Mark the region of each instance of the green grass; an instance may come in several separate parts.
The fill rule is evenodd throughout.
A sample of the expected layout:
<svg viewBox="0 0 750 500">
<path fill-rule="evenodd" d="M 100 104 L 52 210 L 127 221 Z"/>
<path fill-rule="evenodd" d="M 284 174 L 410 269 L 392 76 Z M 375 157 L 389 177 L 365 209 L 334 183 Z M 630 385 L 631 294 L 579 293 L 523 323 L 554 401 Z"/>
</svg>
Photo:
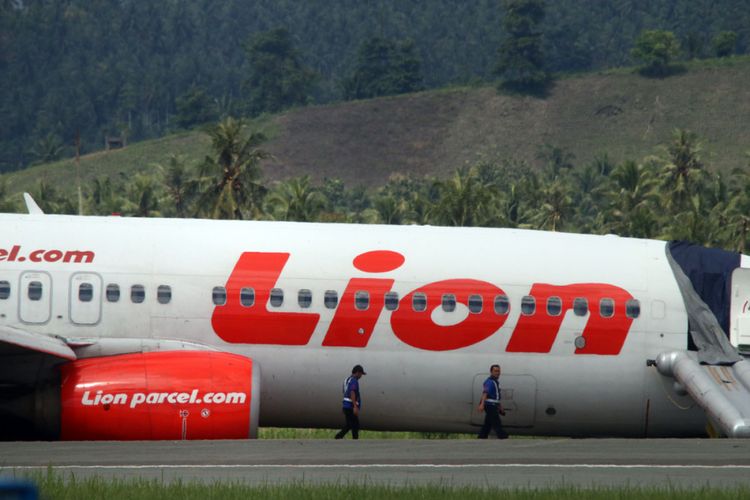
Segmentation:
<svg viewBox="0 0 750 500">
<path fill-rule="evenodd" d="M 165 483 L 157 480 L 131 479 L 106 479 L 99 477 L 83 479 L 58 474 L 49 470 L 46 474 L 35 474 L 19 477 L 28 479 L 38 486 L 41 498 L 58 500 L 77 499 L 105 499 L 109 500 L 130 499 L 253 499 L 257 498 L 270 499 L 382 499 L 399 498 L 436 500 L 465 498 L 478 499 L 502 498 L 506 500 L 545 500 L 549 499 L 570 500 L 626 499 L 723 500 L 746 498 L 750 495 L 750 487 L 720 489 L 708 488 L 689 490 L 677 488 L 604 487 L 592 488 L 565 487 L 537 489 L 504 489 L 471 487 L 453 487 L 446 485 L 424 486 L 396 486 L 357 484 L 340 484 L 320 485 L 302 484 L 276 485 L 270 484 L 250 485 L 233 482 L 219 482 L 212 484 L 205 484 L 182 482 Z"/>
<path fill-rule="evenodd" d="M 82 185 L 86 186 L 95 178 L 107 177 L 115 181 L 125 180 L 137 172 L 147 172 L 153 168 L 155 164 L 165 164 L 171 153 L 184 156 L 190 162 L 195 162 L 210 153 L 210 137 L 202 132 L 195 131 L 176 134 L 157 139 L 129 144 L 125 148 L 107 151 L 101 151 L 82 156 L 80 160 L 80 173 Z M 11 192 L 17 193 L 36 190 L 40 181 L 44 181 L 63 191 L 71 191 L 75 190 L 76 168 L 73 158 L 60 161 L 31 167 L 25 170 L 11 173 L 6 175 L 12 187 Z"/>
<path fill-rule="evenodd" d="M 259 439 L 332 439 L 338 429 L 279 428 L 268 428 L 259 428 Z M 419 432 L 400 432 L 372 431 L 364 430 L 360 432 L 360 439 L 471 439 L 476 438 L 476 434 L 437 433 Z"/>
<path fill-rule="evenodd" d="M 128 144 L 125 148 L 106 151 L 98 151 L 80 157 L 80 173 L 82 184 L 85 188 L 96 178 L 109 178 L 116 181 L 128 180 L 134 173 L 152 171 L 157 164 L 165 165 L 172 154 L 181 155 L 190 166 L 200 162 L 211 153 L 211 141 L 209 135 L 201 129 L 190 131 L 183 131 L 160 138 Z M 75 191 L 76 167 L 73 157 L 61 161 L 30 167 L 24 170 L 10 173 L 5 175 L 11 186 L 10 193 L 20 193 L 37 189 L 39 181 L 43 180 L 65 192 Z M 280 133 L 278 127 L 269 115 L 264 115 L 249 122 L 251 129 L 262 132 L 271 139 Z"/>
</svg>

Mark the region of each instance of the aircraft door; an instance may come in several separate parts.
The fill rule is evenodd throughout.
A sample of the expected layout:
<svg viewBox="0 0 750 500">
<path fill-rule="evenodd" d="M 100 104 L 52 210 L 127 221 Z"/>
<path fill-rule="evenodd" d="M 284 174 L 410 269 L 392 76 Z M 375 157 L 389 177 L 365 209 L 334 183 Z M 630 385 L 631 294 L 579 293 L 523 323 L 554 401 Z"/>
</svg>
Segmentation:
<svg viewBox="0 0 750 500">
<path fill-rule="evenodd" d="M 750 269 L 741 268 L 737 268 L 732 272 L 731 283 L 730 326 L 729 334 L 731 343 L 741 351 L 750 351 Z"/>
<path fill-rule="evenodd" d="M 51 311 L 52 283 L 50 275 L 44 272 L 25 272 L 20 276 L 19 297 L 19 317 L 23 323 L 42 324 L 50 321 Z"/>
<path fill-rule="evenodd" d="M 501 403 L 506 413 L 502 420 L 504 427 L 533 427 L 535 417 L 536 385 L 535 377 L 528 375 L 508 375 L 502 374 L 499 379 L 501 390 Z M 483 413 L 479 413 L 477 409 L 482 393 L 483 384 L 487 377 L 487 373 L 475 375 L 472 388 L 473 399 L 471 421 L 472 425 L 482 425 L 485 417 Z"/>
<path fill-rule="evenodd" d="M 101 315 L 102 285 L 102 280 L 99 275 L 90 273 L 76 273 L 71 277 L 70 286 L 70 318 L 73 323 L 81 325 L 92 325 L 97 324 L 100 320 Z"/>
</svg>

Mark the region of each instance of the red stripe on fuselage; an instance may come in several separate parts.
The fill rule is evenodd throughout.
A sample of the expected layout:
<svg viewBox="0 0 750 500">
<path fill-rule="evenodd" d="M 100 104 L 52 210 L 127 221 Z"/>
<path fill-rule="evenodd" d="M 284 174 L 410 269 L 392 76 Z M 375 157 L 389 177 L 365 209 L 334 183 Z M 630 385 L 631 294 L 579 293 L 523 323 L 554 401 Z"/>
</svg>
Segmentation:
<svg viewBox="0 0 750 500">
<path fill-rule="evenodd" d="M 289 253 L 244 252 L 240 257 L 226 284 L 227 300 L 225 305 L 216 307 L 212 316 L 212 326 L 217 335 L 224 340 L 231 343 L 297 345 L 307 345 L 318 322 L 320 315 L 316 313 L 269 312 L 267 306 L 271 290 L 276 284 L 281 273 L 289 258 Z M 255 304 L 251 307 L 244 307 L 240 301 L 240 291 L 247 286 L 255 289 Z"/>
</svg>

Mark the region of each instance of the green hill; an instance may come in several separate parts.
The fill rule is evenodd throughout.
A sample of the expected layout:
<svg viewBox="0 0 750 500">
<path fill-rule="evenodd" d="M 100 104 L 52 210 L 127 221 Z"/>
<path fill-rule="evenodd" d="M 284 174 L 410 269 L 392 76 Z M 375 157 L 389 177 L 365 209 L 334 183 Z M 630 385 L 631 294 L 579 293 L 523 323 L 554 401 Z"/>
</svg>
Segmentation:
<svg viewBox="0 0 750 500">
<path fill-rule="evenodd" d="M 274 0 L 175 0 L 159 2 L 58 0 L 54 1 L 4 0 L 0 8 L 0 173 L 20 169 L 39 159 L 52 158 L 59 147 L 69 148 L 79 135 L 87 153 L 100 145 L 104 134 L 126 136 L 138 141 L 164 136 L 178 123 L 195 123 L 191 104 L 198 104 L 203 114 L 211 117 L 257 110 L 279 110 L 296 101 L 329 104 L 348 95 L 346 82 L 355 76 L 360 50 L 376 38 L 410 43 L 410 68 L 417 69 L 426 90 L 492 79 L 498 60 L 498 50 L 507 34 L 507 3 L 498 0 L 406 2 L 399 0 L 379 0 L 375 2 Z M 561 0 L 538 2 L 545 14 L 538 24 L 545 69 L 557 73 L 602 70 L 636 63 L 630 52 L 642 31 L 657 29 L 673 32 L 682 47 L 679 60 L 715 56 L 714 40 L 724 32 L 735 33 L 734 54 L 750 53 L 750 0 L 621 0 L 599 1 Z M 252 102 L 259 82 L 251 83 L 257 64 L 247 49 L 277 28 L 286 29 L 300 65 L 316 74 L 315 84 L 300 90 L 306 101 L 291 99 L 278 108 L 269 98 L 264 103 Z M 263 69 L 265 76 L 276 72 Z"/>
<path fill-rule="evenodd" d="M 547 99 L 499 94 L 491 86 L 451 88 L 394 97 L 300 108 L 256 122 L 271 138 L 265 146 L 275 157 L 264 165 L 267 181 L 308 174 L 314 179 L 339 178 L 349 185 L 381 186 L 393 173 L 444 175 L 463 165 L 484 161 L 523 161 L 533 166 L 541 162 L 539 152 L 546 145 L 558 147 L 574 156 L 574 163 L 582 164 L 605 152 L 612 160 L 639 159 L 654 153 L 676 127 L 695 131 L 702 141 L 704 162 L 720 171 L 747 165 L 750 135 L 746 117 L 750 116 L 750 56 L 718 60 L 705 60 L 688 64 L 684 73 L 662 79 L 643 78 L 630 69 L 579 75 L 558 80 Z M 165 161 L 169 154 L 180 154 L 196 164 L 211 150 L 208 135 L 195 131 L 129 145 L 125 148 L 81 157 L 81 175 L 85 182 L 99 176 L 126 177 Z M 71 159 L 6 175 L 11 193 L 33 189 L 41 178 L 64 189 L 74 187 L 75 165 Z"/>
</svg>

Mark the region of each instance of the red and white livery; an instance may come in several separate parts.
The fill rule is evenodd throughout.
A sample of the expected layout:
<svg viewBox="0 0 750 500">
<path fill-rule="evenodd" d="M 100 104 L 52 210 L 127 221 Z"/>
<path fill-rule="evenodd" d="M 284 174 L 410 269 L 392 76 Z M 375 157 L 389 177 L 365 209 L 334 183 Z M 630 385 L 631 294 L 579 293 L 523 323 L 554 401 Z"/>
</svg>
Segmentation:
<svg viewBox="0 0 750 500">
<path fill-rule="evenodd" d="M 701 366 L 688 336 L 689 310 L 668 259 L 666 242 L 626 238 L 502 229 L 58 216 L 36 213 L 0 215 L 0 430 L 4 439 L 191 439 L 255 437 L 258 426 L 337 427 L 340 422 L 340 381 L 356 363 L 366 366 L 364 429 L 473 432 L 484 418 L 475 410 L 490 364 L 501 364 L 505 426 L 511 434 L 644 437 L 705 435 L 707 427 L 723 435 L 745 436 L 748 392 L 742 374 L 747 360 Z M 731 281 L 730 338 L 736 348 L 750 338 L 748 258 L 743 255 Z"/>
</svg>

